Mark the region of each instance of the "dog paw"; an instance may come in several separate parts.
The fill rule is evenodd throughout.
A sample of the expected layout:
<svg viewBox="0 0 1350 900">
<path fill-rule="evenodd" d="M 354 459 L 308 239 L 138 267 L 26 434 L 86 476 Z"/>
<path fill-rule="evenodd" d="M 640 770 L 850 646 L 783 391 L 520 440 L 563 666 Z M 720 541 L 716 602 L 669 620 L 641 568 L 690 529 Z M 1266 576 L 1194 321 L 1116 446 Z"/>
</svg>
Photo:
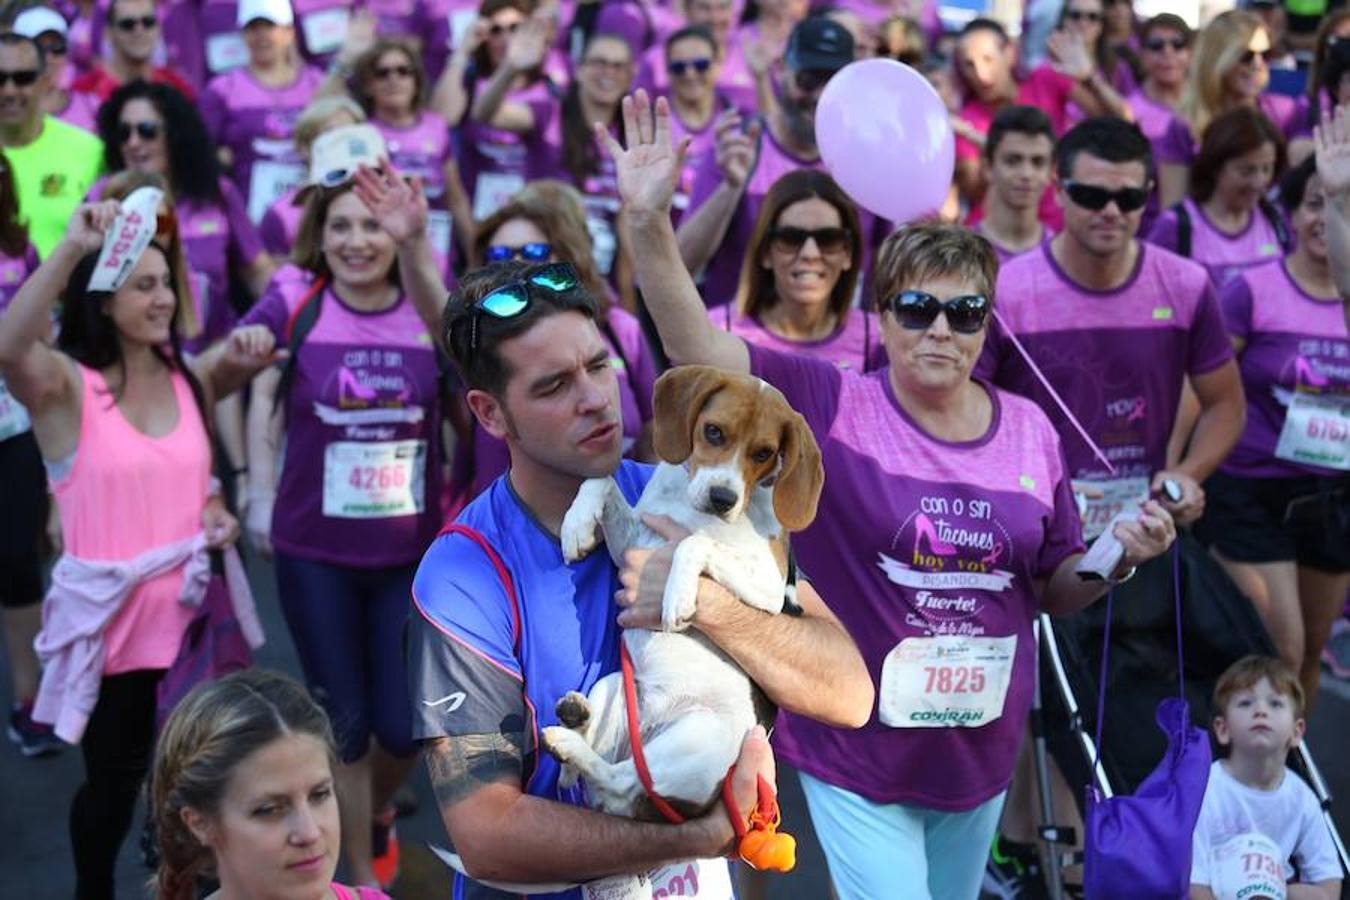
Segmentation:
<svg viewBox="0 0 1350 900">
<path fill-rule="evenodd" d="M 584 482 L 564 517 L 560 533 L 560 541 L 564 558 L 571 563 L 583 558 L 599 545 L 601 538 L 600 526 L 602 522 L 610 483 L 608 479 L 591 479 Z"/>
<path fill-rule="evenodd" d="M 578 782 L 580 773 L 576 767 L 565 764 L 561 766 L 557 782 L 558 787 L 563 790 L 568 790 L 574 787 Z"/>
<path fill-rule="evenodd" d="M 560 722 L 568 728 L 576 730 L 584 729 L 589 722 L 591 713 L 587 697 L 576 691 L 569 691 L 556 703 L 555 712 Z"/>
<path fill-rule="evenodd" d="M 571 762 L 575 751 L 576 742 L 579 738 L 577 734 L 569 728 L 561 726 L 549 726 L 542 729 L 541 738 L 545 749 L 556 759 L 565 765 Z"/>
</svg>

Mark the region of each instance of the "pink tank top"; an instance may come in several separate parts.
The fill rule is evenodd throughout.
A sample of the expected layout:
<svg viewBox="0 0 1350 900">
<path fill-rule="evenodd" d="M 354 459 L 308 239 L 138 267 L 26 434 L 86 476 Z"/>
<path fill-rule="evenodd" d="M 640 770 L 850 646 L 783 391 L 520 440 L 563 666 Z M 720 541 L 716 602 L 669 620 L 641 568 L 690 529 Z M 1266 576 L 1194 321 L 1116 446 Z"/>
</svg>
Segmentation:
<svg viewBox="0 0 1350 900">
<path fill-rule="evenodd" d="M 202 529 L 201 518 L 210 478 L 210 447 L 192 390 L 181 372 L 171 376 L 179 416 L 175 427 L 164 437 L 149 437 L 139 431 L 122 415 L 100 371 L 79 366 L 82 383 L 81 429 L 74 461 L 69 473 L 51 485 L 61 518 L 66 553 L 83 559 L 109 561 L 129 560 L 151 549 L 192 536 Z M 141 583 L 106 627 L 104 674 L 115 674 L 134 670 L 166 668 L 172 663 L 194 611 L 177 602 L 183 578 L 181 567 Z"/>
</svg>

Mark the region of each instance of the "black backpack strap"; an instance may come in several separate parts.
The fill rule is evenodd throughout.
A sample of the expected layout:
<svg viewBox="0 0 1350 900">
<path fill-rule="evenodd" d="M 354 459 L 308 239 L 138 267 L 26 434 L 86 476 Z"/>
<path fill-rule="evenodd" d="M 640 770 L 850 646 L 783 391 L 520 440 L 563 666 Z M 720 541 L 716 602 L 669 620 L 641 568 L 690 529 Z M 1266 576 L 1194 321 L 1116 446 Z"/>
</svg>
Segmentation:
<svg viewBox="0 0 1350 900">
<path fill-rule="evenodd" d="M 1258 202 L 1259 208 L 1270 224 L 1275 233 L 1282 251 L 1287 254 L 1292 251 L 1294 242 L 1288 225 L 1282 213 L 1269 197 L 1262 195 Z"/>
<path fill-rule="evenodd" d="M 1192 253 L 1192 236 L 1193 228 L 1191 218 L 1183 200 L 1174 205 L 1172 209 L 1177 219 L 1177 243 L 1176 252 L 1183 257 L 1190 258 Z"/>
<path fill-rule="evenodd" d="M 286 325 L 285 333 L 288 355 L 282 365 L 282 369 L 274 399 L 274 415 L 285 406 L 284 402 L 295 376 L 299 348 L 317 323 L 321 310 L 323 293 L 326 287 L 326 278 L 317 275 L 313 282 L 292 313 Z"/>
</svg>

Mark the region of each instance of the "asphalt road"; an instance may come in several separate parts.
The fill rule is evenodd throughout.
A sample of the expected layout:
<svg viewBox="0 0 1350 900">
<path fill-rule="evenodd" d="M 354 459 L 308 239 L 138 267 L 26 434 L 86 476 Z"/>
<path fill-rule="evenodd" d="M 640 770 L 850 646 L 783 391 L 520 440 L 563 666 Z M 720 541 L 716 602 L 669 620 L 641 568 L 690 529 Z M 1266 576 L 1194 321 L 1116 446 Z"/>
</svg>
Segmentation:
<svg viewBox="0 0 1350 900">
<path fill-rule="evenodd" d="M 72 747 L 53 759 L 25 760 L 9 742 L 0 740 L 0 883 L 0 900 L 64 900 L 74 896 L 66 813 L 82 777 L 83 769 L 78 750 Z M 1343 834 L 1350 834 L 1350 685 L 1324 679 L 1323 695 L 1309 727 L 1309 743 L 1336 799 L 1333 812 Z M 418 766 L 413 784 L 420 803 L 416 813 L 397 822 L 403 855 L 402 874 L 391 893 L 398 898 L 449 898 L 448 871 L 425 850 L 425 842 L 443 842 L 444 836 L 424 771 Z M 768 879 L 768 898 L 826 898 L 830 892 L 823 857 L 814 838 L 795 777 L 787 772 L 780 785 L 785 827 L 799 840 L 798 867 L 793 873 Z M 258 654 L 258 664 L 299 674 L 298 662 L 280 614 L 270 569 L 264 564 L 249 565 L 269 643 Z M 147 897 L 146 882 L 149 873 L 140 861 L 137 839 L 141 828 L 139 815 L 131 837 L 123 848 L 118 870 L 118 898 Z M 0 688 L 3 709 L 9 709 L 8 680 Z"/>
</svg>

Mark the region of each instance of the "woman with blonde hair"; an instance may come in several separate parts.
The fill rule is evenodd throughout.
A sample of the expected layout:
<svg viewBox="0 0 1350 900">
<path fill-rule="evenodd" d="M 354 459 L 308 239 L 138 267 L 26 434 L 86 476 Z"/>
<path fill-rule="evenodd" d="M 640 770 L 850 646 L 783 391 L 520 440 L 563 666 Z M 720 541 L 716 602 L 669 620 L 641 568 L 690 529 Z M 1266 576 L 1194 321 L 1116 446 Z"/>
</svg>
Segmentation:
<svg viewBox="0 0 1350 900">
<path fill-rule="evenodd" d="M 651 448 L 652 392 L 658 368 L 636 317 L 618 304 L 614 292 L 595 265 L 581 194 L 576 188 L 559 180 L 543 179 L 531 183 L 479 225 L 475 246 L 475 264 L 486 265 L 516 259 L 534 263 L 555 261 L 573 264 L 582 285 L 600 302 L 600 315 L 597 322 L 612 354 L 611 363 L 618 371 L 625 455 L 649 461 L 654 456 Z M 460 448 L 455 461 L 452 493 L 457 501 L 468 501 L 508 468 L 509 458 L 505 444 L 479 429 L 464 426 L 473 421 L 466 411 L 453 417 L 460 426 Z"/>
<path fill-rule="evenodd" d="M 1268 64 L 1274 53 L 1269 34 L 1258 16 L 1245 10 L 1231 10 L 1216 17 L 1197 37 L 1192 48 L 1190 68 L 1176 114 L 1156 148 L 1159 167 L 1159 194 L 1162 208 L 1167 208 L 1180 201 L 1187 192 L 1189 177 L 1188 168 L 1194 160 L 1206 129 L 1217 116 L 1239 106 L 1254 106 L 1267 116 L 1287 139 L 1298 134 L 1304 122 L 1294 98 L 1266 92 L 1270 74 Z"/>
<path fill-rule="evenodd" d="M 369 888 L 350 889 L 333 881 L 339 850 L 339 810 L 335 794 L 335 747 L 328 717 L 303 687 L 286 675 L 253 668 L 197 687 L 181 701 L 165 723 L 155 752 L 151 802 L 161 860 L 154 880 L 158 900 L 195 900 L 201 877 L 210 873 L 221 885 L 215 896 L 241 900 L 352 900 L 377 900 L 386 896 Z"/>
</svg>

